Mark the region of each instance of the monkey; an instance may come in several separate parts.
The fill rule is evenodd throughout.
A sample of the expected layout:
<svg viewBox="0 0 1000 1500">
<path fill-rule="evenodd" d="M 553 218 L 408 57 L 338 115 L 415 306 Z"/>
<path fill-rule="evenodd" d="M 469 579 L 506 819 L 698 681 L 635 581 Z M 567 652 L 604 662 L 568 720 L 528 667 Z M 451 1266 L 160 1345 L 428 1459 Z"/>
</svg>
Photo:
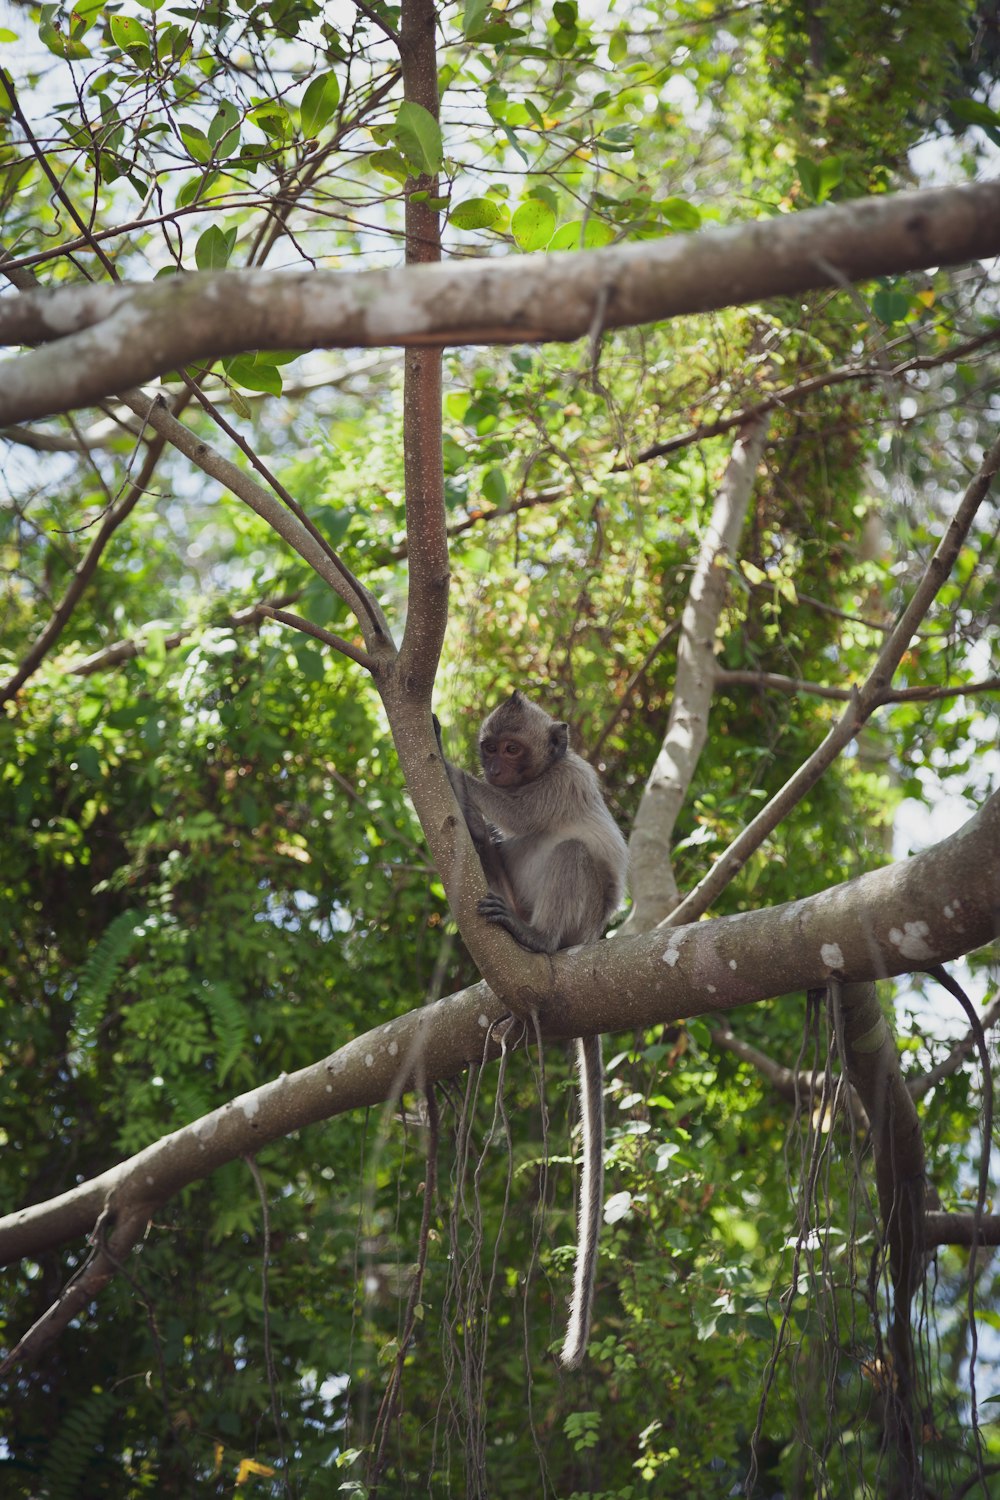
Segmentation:
<svg viewBox="0 0 1000 1500">
<path fill-rule="evenodd" d="M 628 863 L 627 844 L 607 808 L 597 773 L 569 747 L 569 728 L 516 691 L 485 718 L 478 735 L 483 780 L 453 766 L 441 753 L 486 876 L 489 892 L 478 904 L 480 915 L 503 928 L 528 950 L 545 955 L 599 938 L 624 895 Z M 576 1259 L 567 1330 L 560 1357 L 566 1369 L 581 1365 L 588 1341 L 593 1307 L 603 1190 L 603 1062 L 600 1036 L 577 1040 L 583 1166 L 580 1186 Z"/>
</svg>

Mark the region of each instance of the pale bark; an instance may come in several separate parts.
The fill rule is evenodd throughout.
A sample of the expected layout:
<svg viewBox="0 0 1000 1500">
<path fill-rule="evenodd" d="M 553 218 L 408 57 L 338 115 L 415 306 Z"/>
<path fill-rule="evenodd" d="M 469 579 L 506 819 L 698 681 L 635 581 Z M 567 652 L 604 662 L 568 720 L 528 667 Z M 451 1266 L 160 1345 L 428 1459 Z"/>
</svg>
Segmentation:
<svg viewBox="0 0 1000 1500">
<path fill-rule="evenodd" d="M 1000 182 L 987 182 L 923 192 L 880 196 L 773 218 L 587 252 L 457 261 L 350 275 L 327 272 L 278 273 L 255 271 L 184 275 L 140 286 L 86 285 L 31 292 L 0 301 L 0 343 L 44 346 L 0 366 L 0 424 L 28 420 L 85 405 L 192 361 L 257 349 L 493 344 L 571 340 L 590 334 L 599 310 L 601 329 L 629 326 L 911 270 L 959 263 L 1000 254 Z"/>
<path fill-rule="evenodd" d="M 652 769 L 635 818 L 630 845 L 630 886 L 634 906 L 624 930 L 647 930 L 663 920 L 677 906 L 679 894 L 673 874 L 671 844 L 675 825 L 708 735 L 708 723 L 716 676 L 715 639 L 728 590 L 730 568 L 734 561 L 767 432 L 768 416 L 762 413 L 738 434 L 703 538 L 682 615 L 674 694 L 663 744 Z"/>
</svg>

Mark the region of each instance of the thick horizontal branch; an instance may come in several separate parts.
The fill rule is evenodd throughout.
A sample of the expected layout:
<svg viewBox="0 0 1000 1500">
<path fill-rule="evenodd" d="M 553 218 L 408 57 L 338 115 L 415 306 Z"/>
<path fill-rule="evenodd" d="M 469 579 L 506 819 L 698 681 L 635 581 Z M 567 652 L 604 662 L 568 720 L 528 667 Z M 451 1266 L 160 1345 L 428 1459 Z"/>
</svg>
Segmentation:
<svg viewBox="0 0 1000 1500">
<path fill-rule="evenodd" d="M 955 835 L 927 851 L 795 903 L 594 944 L 550 958 L 528 956 L 531 975 L 550 978 L 549 991 L 520 992 L 515 999 L 527 1011 L 534 1000 L 545 1038 L 563 1038 L 624 1030 L 708 1014 L 822 985 L 835 973 L 849 982 L 887 977 L 943 963 L 983 945 L 1000 933 L 1000 792 Z M 471 1063 L 500 1051 L 489 1039 L 491 1025 L 508 1014 L 505 1005 L 483 983 L 386 1023 L 345 1045 L 327 1059 L 255 1089 L 153 1144 L 139 1154 L 63 1195 L 0 1219 L 0 1264 L 89 1232 L 105 1209 L 117 1217 L 139 1204 L 157 1204 L 227 1162 L 316 1121 L 395 1098 L 400 1090 L 455 1075 Z"/>
<path fill-rule="evenodd" d="M 978 1245 L 1000 1246 L 1000 1215 L 984 1215 L 979 1224 L 978 1238 L 975 1234 L 975 1216 L 971 1213 L 950 1213 L 933 1211 L 925 1214 L 924 1223 L 924 1244 L 928 1249 L 936 1246 L 953 1245 L 972 1247 L 975 1238 Z"/>
<path fill-rule="evenodd" d="M 605 328 L 622 327 L 920 268 L 955 264 L 1000 253 L 1000 181 L 883 196 L 684 235 L 584 252 L 448 262 L 362 273 L 244 271 L 177 276 L 141 286 L 86 285 L 27 293 L 0 302 L 0 341 L 10 345 L 55 342 L 0 365 L 0 424 L 33 419 L 83 405 L 198 359 L 266 348 L 438 346 L 572 340 L 592 332 L 596 309 Z"/>
</svg>

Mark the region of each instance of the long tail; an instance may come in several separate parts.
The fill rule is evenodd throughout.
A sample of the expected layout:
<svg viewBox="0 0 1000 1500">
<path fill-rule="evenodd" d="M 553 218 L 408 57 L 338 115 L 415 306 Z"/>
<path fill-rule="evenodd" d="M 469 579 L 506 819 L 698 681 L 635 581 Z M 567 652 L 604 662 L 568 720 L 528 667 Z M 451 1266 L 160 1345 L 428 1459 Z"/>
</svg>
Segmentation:
<svg viewBox="0 0 1000 1500">
<path fill-rule="evenodd" d="M 582 1362 L 589 1337 L 593 1307 L 603 1202 L 604 1150 L 603 1066 L 601 1038 L 595 1037 L 577 1040 L 580 1106 L 582 1129 L 582 1170 L 580 1183 L 576 1258 L 566 1337 L 561 1352 L 561 1362 L 567 1368 L 577 1368 Z"/>
</svg>

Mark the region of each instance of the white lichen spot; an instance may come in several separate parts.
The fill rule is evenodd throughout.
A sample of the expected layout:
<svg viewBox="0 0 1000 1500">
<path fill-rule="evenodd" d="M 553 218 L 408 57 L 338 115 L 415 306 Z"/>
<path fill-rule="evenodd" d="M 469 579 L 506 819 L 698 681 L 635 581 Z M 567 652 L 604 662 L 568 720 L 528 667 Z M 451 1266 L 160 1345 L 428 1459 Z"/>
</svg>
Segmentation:
<svg viewBox="0 0 1000 1500">
<path fill-rule="evenodd" d="M 333 1059 L 332 1065 L 334 1073 L 340 1073 L 344 1071 L 347 1065 L 346 1057 L 342 1054 L 337 1054 Z"/>
<path fill-rule="evenodd" d="M 729 966 L 731 970 L 735 971 L 737 968 L 737 962 L 732 959 L 729 962 Z"/>
<path fill-rule="evenodd" d="M 367 1068 L 371 1068 L 374 1063 L 374 1058 L 373 1053 L 369 1052 L 365 1054 L 364 1063 Z"/>
<path fill-rule="evenodd" d="M 952 920 L 955 915 L 955 908 L 950 902 L 943 907 L 943 913 L 947 919 Z"/>
<path fill-rule="evenodd" d="M 911 960 L 925 960 L 933 957 L 932 949 L 925 940 L 930 931 L 928 924 L 922 921 L 905 923 L 902 929 L 895 927 L 889 930 L 889 939 L 899 950 L 902 956 Z"/>
<path fill-rule="evenodd" d="M 389 1045 L 388 1051 L 390 1056 L 395 1057 L 399 1051 L 399 1046 L 396 1041 L 392 1041 Z"/>
<path fill-rule="evenodd" d="M 484 1013 L 480 1013 L 478 1017 L 478 1025 L 484 1029 L 488 1027 L 489 1023 L 488 1017 Z"/>
<path fill-rule="evenodd" d="M 820 952 L 821 961 L 826 968 L 833 970 L 843 969 L 844 964 L 844 956 L 838 944 L 834 943 L 823 943 Z"/>
<path fill-rule="evenodd" d="M 325 1087 L 325 1092 L 332 1095 L 333 1091 L 332 1085 L 328 1083 Z"/>
<path fill-rule="evenodd" d="M 259 1112 L 259 1101 L 254 1095 L 245 1095 L 237 1102 L 247 1120 L 252 1121 Z"/>
<path fill-rule="evenodd" d="M 218 1119 L 214 1116 L 209 1116 L 195 1123 L 195 1132 L 200 1141 L 206 1141 L 212 1139 L 218 1128 Z"/>
<path fill-rule="evenodd" d="M 680 951 L 682 940 L 679 934 L 674 934 L 670 936 L 667 947 L 662 955 L 662 961 L 672 967 L 676 966 L 680 957 Z"/>
<path fill-rule="evenodd" d="M 708 984 L 707 989 L 708 993 L 713 994 L 717 993 L 716 987 L 712 984 Z"/>
</svg>

